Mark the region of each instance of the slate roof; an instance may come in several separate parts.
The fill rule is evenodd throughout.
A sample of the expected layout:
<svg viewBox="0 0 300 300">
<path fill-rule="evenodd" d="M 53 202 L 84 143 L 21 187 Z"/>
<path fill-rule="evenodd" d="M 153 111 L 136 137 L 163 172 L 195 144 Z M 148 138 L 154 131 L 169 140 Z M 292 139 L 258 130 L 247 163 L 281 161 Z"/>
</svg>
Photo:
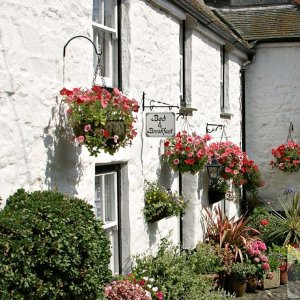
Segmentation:
<svg viewBox="0 0 300 300">
<path fill-rule="evenodd" d="M 288 40 L 292 41 L 295 40 L 300 41 L 300 6 L 292 5 L 277 5 L 275 6 L 267 6 L 239 8 L 214 9 L 215 13 L 234 30 L 244 39 L 248 41 L 273 41 Z"/>
<path fill-rule="evenodd" d="M 251 47 L 252 46 L 238 34 L 225 22 L 211 10 L 211 8 L 206 5 L 202 0 L 171 0 L 175 3 L 179 5 L 189 12 L 195 17 L 203 24 L 227 40 L 241 50 L 246 52 L 249 54 L 253 54 Z"/>
</svg>

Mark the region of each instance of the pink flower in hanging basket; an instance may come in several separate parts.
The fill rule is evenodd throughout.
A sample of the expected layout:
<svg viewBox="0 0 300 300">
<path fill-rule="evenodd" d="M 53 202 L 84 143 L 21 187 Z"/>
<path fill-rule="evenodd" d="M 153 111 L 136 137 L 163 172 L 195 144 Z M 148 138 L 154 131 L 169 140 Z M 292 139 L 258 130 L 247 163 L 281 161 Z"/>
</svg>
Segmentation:
<svg viewBox="0 0 300 300">
<path fill-rule="evenodd" d="M 300 167 L 300 147 L 296 142 L 292 141 L 288 141 L 286 145 L 282 144 L 277 147 L 272 149 L 272 154 L 274 158 L 274 159 L 270 161 L 270 166 L 271 164 L 272 168 L 276 168 L 284 172 L 297 172 Z"/>
<path fill-rule="evenodd" d="M 138 112 L 139 106 L 136 100 L 127 98 L 115 87 L 112 93 L 100 86 L 93 86 L 92 89 L 83 89 L 75 88 L 70 90 L 63 88 L 60 92 L 68 106 L 67 114 L 69 122 L 72 127 L 77 140 L 80 144 L 84 144 L 88 149 L 91 155 L 97 156 L 101 150 L 112 155 L 121 148 L 131 144 L 132 140 L 137 134 L 133 126 L 136 119 L 133 113 Z"/>
<path fill-rule="evenodd" d="M 205 139 L 194 132 L 191 134 L 189 134 L 185 131 L 180 131 L 173 137 L 167 139 L 164 144 L 165 150 L 163 155 L 166 159 L 168 164 L 173 170 L 183 172 L 181 173 L 188 172 L 194 174 L 198 172 L 202 169 L 209 160 L 210 156 L 206 142 L 210 138 L 207 135 Z"/>
</svg>

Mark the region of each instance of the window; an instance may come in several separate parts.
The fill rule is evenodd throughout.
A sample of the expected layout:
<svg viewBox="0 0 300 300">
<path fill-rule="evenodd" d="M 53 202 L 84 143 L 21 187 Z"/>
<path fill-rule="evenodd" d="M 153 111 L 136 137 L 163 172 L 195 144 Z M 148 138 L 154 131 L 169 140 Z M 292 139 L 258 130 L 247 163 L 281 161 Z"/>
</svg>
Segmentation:
<svg viewBox="0 0 300 300">
<path fill-rule="evenodd" d="M 230 109 L 229 99 L 228 92 L 228 82 L 229 78 L 228 71 L 228 55 L 225 49 L 225 45 L 222 45 L 220 49 L 221 61 L 220 83 L 220 101 L 221 113 L 229 113 Z"/>
<path fill-rule="evenodd" d="M 95 184 L 95 212 L 96 218 L 101 218 L 104 223 L 104 228 L 110 240 L 111 245 L 111 249 L 112 255 L 110 263 L 110 268 L 114 274 L 119 274 L 119 231 L 118 208 L 118 171 L 113 168 L 106 168 L 96 167 Z"/>
<path fill-rule="evenodd" d="M 93 39 L 96 46 L 97 44 L 98 51 L 102 51 L 101 60 L 102 58 L 103 76 L 107 87 L 112 87 L 118 85 L 117 81 L 118 75 L 117 77 L 118 68 L 117 70 L 118 52 L 118 41 L 117 22 L 118 18 L 117 13 L 117 0 L 93 0 L 93 15 L 92 19 L 93 33 Z M 94 61 L 95 67 L 97 63 L 97 58 L 95 54 Z M 102 84 L 99 80 L 95 83 Z"/>
</svg>

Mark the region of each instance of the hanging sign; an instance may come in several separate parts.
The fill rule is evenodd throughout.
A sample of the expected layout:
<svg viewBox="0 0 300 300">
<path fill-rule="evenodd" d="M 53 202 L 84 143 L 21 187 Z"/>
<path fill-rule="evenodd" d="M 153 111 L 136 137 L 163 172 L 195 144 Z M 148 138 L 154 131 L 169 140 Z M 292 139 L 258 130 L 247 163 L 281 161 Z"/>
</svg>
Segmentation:
<svg viewBox="0 0 300 300">
<path fill-rule="evenodd" d="M 175 113 L 171 112 L 161 112 L 157 113 L 146 113 L 146 136 L 151 137 L 171 137 L 175 135 Z"/>
</svg>

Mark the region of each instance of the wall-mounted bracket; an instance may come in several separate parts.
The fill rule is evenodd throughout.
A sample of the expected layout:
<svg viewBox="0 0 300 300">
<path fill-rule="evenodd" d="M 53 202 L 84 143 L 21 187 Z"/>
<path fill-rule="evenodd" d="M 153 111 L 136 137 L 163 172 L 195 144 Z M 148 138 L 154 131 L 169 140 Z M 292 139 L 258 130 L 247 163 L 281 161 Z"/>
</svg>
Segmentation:
<svg viewBox="0 0 300 300">
<path fill-rule="evenodd" d="M 173 108 L 175 108 L 179 109 L 179 106 L 170 105 L 170 104 L 164 102 L 158 101 L 151 99 L 149 99 L 145 97 L 145 92 L 143 92 L 142 101 L 142 107 L 144 112 L 145 108 L 150 108 L 151 112 L 153 109 L 154 108 L 169 108 L 170 112 Z M 150 105 L 145 105 L 145 100 L 148 100 Z M 163 104 L 161 105 L 154 105 L 154 103 Z"/>
<path fill-rule="evenodd" d="M 220 129 L 221 130 L 223 130 L 225 126 L 226 125 L 218 124 L 211 124 L 207 123 L 206 128 L 206 134 L 207 134 L 211 133 Z"/>
</svg>

